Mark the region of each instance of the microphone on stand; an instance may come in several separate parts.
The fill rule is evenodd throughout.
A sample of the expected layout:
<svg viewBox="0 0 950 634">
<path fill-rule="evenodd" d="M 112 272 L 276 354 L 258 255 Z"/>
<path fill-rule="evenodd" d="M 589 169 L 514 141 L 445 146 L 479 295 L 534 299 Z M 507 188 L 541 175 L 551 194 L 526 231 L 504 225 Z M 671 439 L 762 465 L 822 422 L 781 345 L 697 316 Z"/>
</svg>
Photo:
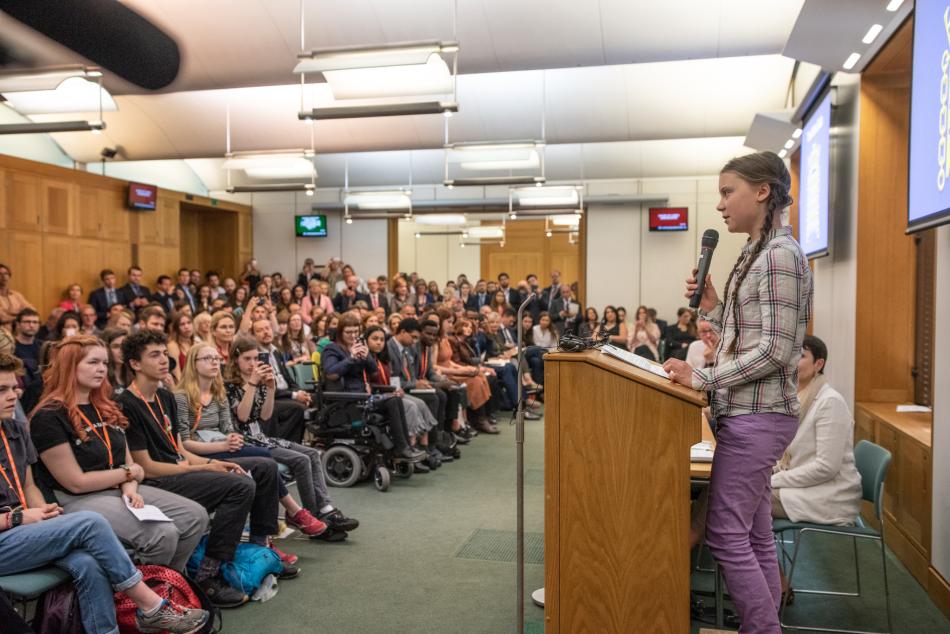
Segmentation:
<svg viewBox="0 0 950 634">
<path fill-rule="evenodd" d="M 701 253 L 698 261 L 696 278 L 697 282 L 697 287 L 688 305 L 694 309 L 699 307 L 704 290 L 706 278 L 708 274 L 713 253 L 718 243 L 719 233 L 713 229 L 709 229 L 704 232 L 701 242 Z"/>
<path fill-rule="evenodd" d="M 525 299 L 520 306 L 517 313 L 518 339 L 517 345 L 518 356 L 516 419 L 516 451 L 517 497 L 516 511 L 517 521 L 516 557 L 517 562 L 516 599 L 519 633 L 524 631 L 524 587 L 525 583 L 524 572 L 524 415 L 523 392 L 523 374 L 524 336 L 523 315 L 526 307 L 537 295 L 536 291 L 532 291 Z"/>
</svg>

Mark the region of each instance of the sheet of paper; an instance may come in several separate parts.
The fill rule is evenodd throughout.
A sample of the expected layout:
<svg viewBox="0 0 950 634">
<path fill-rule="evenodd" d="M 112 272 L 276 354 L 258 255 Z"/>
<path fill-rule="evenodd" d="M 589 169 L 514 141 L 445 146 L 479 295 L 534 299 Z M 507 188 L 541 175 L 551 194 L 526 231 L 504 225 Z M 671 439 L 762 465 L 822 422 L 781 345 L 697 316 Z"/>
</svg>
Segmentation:
<svg viewBox="0 0 950 634">
<path fill-rule="evenodd" d="M 662 365 L 641 356 L 608 344 L 601 348 L 602 352 L 625 362 L 636 367 L 667 379 L 669 378 L 668 372 L 664 371 Z"/>
<path fill-rule="evenodd" d="M 435 394 L 435 388 L 417 388 L 409 390 L 409 394 Z"/>
<path fill-rule="evenodd" d="M 933 411 L 931 407 L 915 405 L 898 405 L 895 410 L 900 413 L 929 413 Z"/>
<path fill-rule="evenodd" d="M 708 441 L 703 441 L 692 446 L 690 450 L 690 462 L 712 462 L 714 453 L 714 449 L 712 443 Z"/>
<path fill-rule="evenodd" d="M 124 497 L 127 509 L 140 521 L 173 522 L 159 508 L 152 505 L 145 505 L 141 508 L 133 508 L 130 504 L 127 498 Z"/>
</svg>

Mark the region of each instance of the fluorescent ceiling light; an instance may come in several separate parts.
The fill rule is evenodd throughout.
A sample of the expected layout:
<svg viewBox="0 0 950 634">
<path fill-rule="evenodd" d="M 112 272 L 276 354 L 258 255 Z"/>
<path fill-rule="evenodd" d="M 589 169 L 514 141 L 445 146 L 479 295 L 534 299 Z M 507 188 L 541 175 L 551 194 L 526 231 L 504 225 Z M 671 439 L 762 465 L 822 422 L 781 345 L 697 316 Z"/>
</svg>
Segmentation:
<svg viewBox="0 0 950 634">
<path fill-rule="evenodd" d="M 317 174 L 312 161 L 303 153 L 262 153 L 258 154 L 232 154 L 225 162 L 222 167 L 228 170 L 243 170 L 248 177 L 262 179 L 315 178 Z"/>
<path fill-rule="evenodd" d="M 452 225 L 456 226 L 466 224 L 467 220 L 465 216 L 461 214 L 425 214 L 423 215 L 416 215 L 415 220 L 416 224 L 427 225 L 442 225 L 447 226 Z"/>
<path fill-rule="evenodd" d="M 433 54 L 458 52 L 458 43 L 429 41 L 398 44 L 373 48 L 359 47 L 316 50 L 299 54 L 299 61 L 293 73 L 305 73 L 392 66 L 422 65 L 427 63 Z"/>
<path fill-rule="evenodd" d="M 468 234 L 470 238 L 488 238 L 493 239 L 504 238 L 505 234 L 504 228 L 500 226 L 474 226 L 467 229 Z"/>
<path fill-rule="evenodd" d="M 513 195 L 519 206 L 578 206 L 580 198 L 578 190 L 574 187 L 527 187 L 512 190 Z"/>
<path fill-rule="evenodd" d="M 86 131 L 97 133 L 106 127 L 104 121 L 63 121 L 61 122 L 39 122 L 4 124 L 0 125 L 0 135 L 13 134 L 54 133 Z"/>
<path fill-rule="evenodd" d="M 787 155 L 787 151 L 786 149 L 782 149 L 778 154 L 779 157 L 781 158 L 785 158 Z"/>
<path fill-rule="evenodd" d="M 792 135 L 792 139 L 796 139 L 800 138 L 803 132 L 802 128 L 796 128 Z"/>
<path fill-rule="evenodd" d="M 370 191 L 368 192 L 353 192 L 347 193 L 344 199 L 345 205 L 356 207 L 360 209 L 404 209 L 411 208 L 411 193 L 403 191 Z"/>
<path fill-rule="evenodd" d="M 53 90 L 67 79 L 74 77 L 99 79 L 103 74 L 97 69 L 75 65 L 45 69 L 39 69 L 23 71 L 19 70 L 4 71 L 0 72 L 0 93 Z"/>
<path fill-rule="evenodd" d="M 794 145 L 794 140 L 790 139 L 789 138 L 784 145 L 785 150 L 791 149 Z"/>
<path fill-rule="evenodd" d="M 100 103 L 100 85 L 76 75 L 65 79 L 53 89 L 3 92 L 4 97 L 15 110 L 24 115 L 90 112 L 98 112 Z M 117 107 L 112 97 L 105 89 L 101 89 L 102 111 L 116 111 Z"/>
<path fill-rule="evenodd" d="M 458 111 L 458 103 L 441 101 L 426 101 L 424 102 L 388 103 L 354 106 L 320 107 L 298 113 L 298 119 L 306 121 L 317 120 L 330 120 L 369 117 L 438 114 L 444 114 Z"/>
<path fill-rule="evenodd" d="M 580 216 L 576 214 L 558 214 L 550 217 L 551 223 L 556 226 L 560 226 L 575 227 L 579 226 L 580 220 Z"/>
<path fill-rule="evenodd" d="M 871 44 L 881 32 L 883 30 L 883 26 L 880 24 L 873 24 L 869 29 L 865 35 L 862 39 L 863 44 Z"/>
<path fill-rule="evenodd" d="M 903 0 L 891 0 L 886 7 L 886 10 L 890 12 L 896 12 L 900 7 L 903 3 Z"/>
<path fill-rule="evenodd" d="M 335 100 L 348 99 L 377 98 L 412 95 L 428 95 L 449 94 L 453 92 L 453 78 L 450 70 L 443 58 L 433 53 L 425 64 L 346 69 L 323 72 Z"/>
<path fill-rule="evenodd" d="M 447 147 L 447 159 L 450 164 L 458 164 L 462 169 L 475 170 L 505 170 L 528 169 L 537 168 L 540 164 L 540 157 L 535 144 L 486 144 L 482 145 L 459 145 Z"/>
<path fill-rule="evenodd" d="M 843 68 L 846 70 L 851 70 L 857 63 L 861 56 L 859 53 L 853 52 L 849 56 L 843 64 Z"/>
<path fill-rule="evenodd" d="M 312 183 L 300 184 L 263 184 L 251 186 L 233 186 L 226 189 L 226 193 L 257 193 L 280 192 L 289 192 L 302 191 L 310 195 L 315 188 Z"/>
<path fill-rule="evenodd" d="M 486 177 L 461 178 L 449 179 L 444 180 L 443 183 L 447 188 L 452 188 L 458 186 L 481 186 L 502 185 L 509 186 L 513 185 L 536 184 L 543 184 L 546 178 L 542 176 L 522 175 L 524 176 L 508 176 Z"/>
</svg>

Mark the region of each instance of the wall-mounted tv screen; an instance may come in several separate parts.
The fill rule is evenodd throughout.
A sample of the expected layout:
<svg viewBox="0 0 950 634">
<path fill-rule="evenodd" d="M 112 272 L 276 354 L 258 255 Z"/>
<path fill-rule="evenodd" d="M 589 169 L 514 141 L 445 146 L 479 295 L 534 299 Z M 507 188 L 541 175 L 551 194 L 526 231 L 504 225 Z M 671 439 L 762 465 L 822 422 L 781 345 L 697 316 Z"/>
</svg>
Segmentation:
<svg viewBox="0 0 950 634">
<path fill-rule="evenodd" d="M 947 3 L 934 0 L 919 0 L 915 3 L 910 121 L 908 175 L 908 231 L 917 231 L 950 222 L 950 113 L 950 31 L 947 24 Z"/>
<path fill-rule="evenodd" d="M 806 255 L 811 258 L 823 256 L 829 254 L 829 214 L 831 127 L 831 92 L 827 92 L 804 121 L 800 154 L 799 227 L 799 242 Z"/>
<path fill-rule="evenodd" d="M 327 237 L 327 224 L 325 215 L 295 215 L 295 233 L 297 237 Z"/>
<path fill-rule="evenodd" d="M 138 183 L 129 183 L 128 204 L 129 209 L 136 210 L 155 210 L 157 203 L 157 187 L 153 185 L 142 184 Z"/>
<path fill-rule="evenodd" d="M 649 208 L 649 231 L 684 231 L 688 230 L 688 208 L 684 207 L 678 207 L 674 208 Z"/>
</svg>

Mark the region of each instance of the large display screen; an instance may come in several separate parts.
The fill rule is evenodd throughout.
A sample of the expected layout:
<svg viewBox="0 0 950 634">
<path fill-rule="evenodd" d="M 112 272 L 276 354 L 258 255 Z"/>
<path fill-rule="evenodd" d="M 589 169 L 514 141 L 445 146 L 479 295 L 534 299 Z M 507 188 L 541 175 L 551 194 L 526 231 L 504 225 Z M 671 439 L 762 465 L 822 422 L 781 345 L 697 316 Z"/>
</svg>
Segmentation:
<svg viewBox="0 0 950 634">
<path fill-rule="evenodd" d="M 803 126 L 802 141 L 800 153 L 799 229 L 799 242 L 806 255 L 811 258 L 827 255 L 829 251 L 829 218 L 830 162 L 831 95 L 829 91 L 812 111 Z"/>
<path fill-rule="evenodd" d="M 950 3 L 946 0 L 917 0 L 915 7 L 910 126 L 908 196 L 908 231 L 918 230 L 950 222 L 950 130 Z"/>
<path fill-rule="evenodd" d="M 129 183 L 128 205 L 131 210 L 155 210 L 157 203 L 157 187 L 153 185 L 149 185 L 137 183 Z"/>
<path fill-rule="evenodd" d="M 327 237 L 327 224 L 325 215 L 295 215 L 295 233 L 297 237 Z"/>
<path fill-rule="evenodd" d="M 684 207 L 678 208 L 649 208 L 649 231 L 684 231 L 688 230 L 688 208 Z"/>
</svg>

